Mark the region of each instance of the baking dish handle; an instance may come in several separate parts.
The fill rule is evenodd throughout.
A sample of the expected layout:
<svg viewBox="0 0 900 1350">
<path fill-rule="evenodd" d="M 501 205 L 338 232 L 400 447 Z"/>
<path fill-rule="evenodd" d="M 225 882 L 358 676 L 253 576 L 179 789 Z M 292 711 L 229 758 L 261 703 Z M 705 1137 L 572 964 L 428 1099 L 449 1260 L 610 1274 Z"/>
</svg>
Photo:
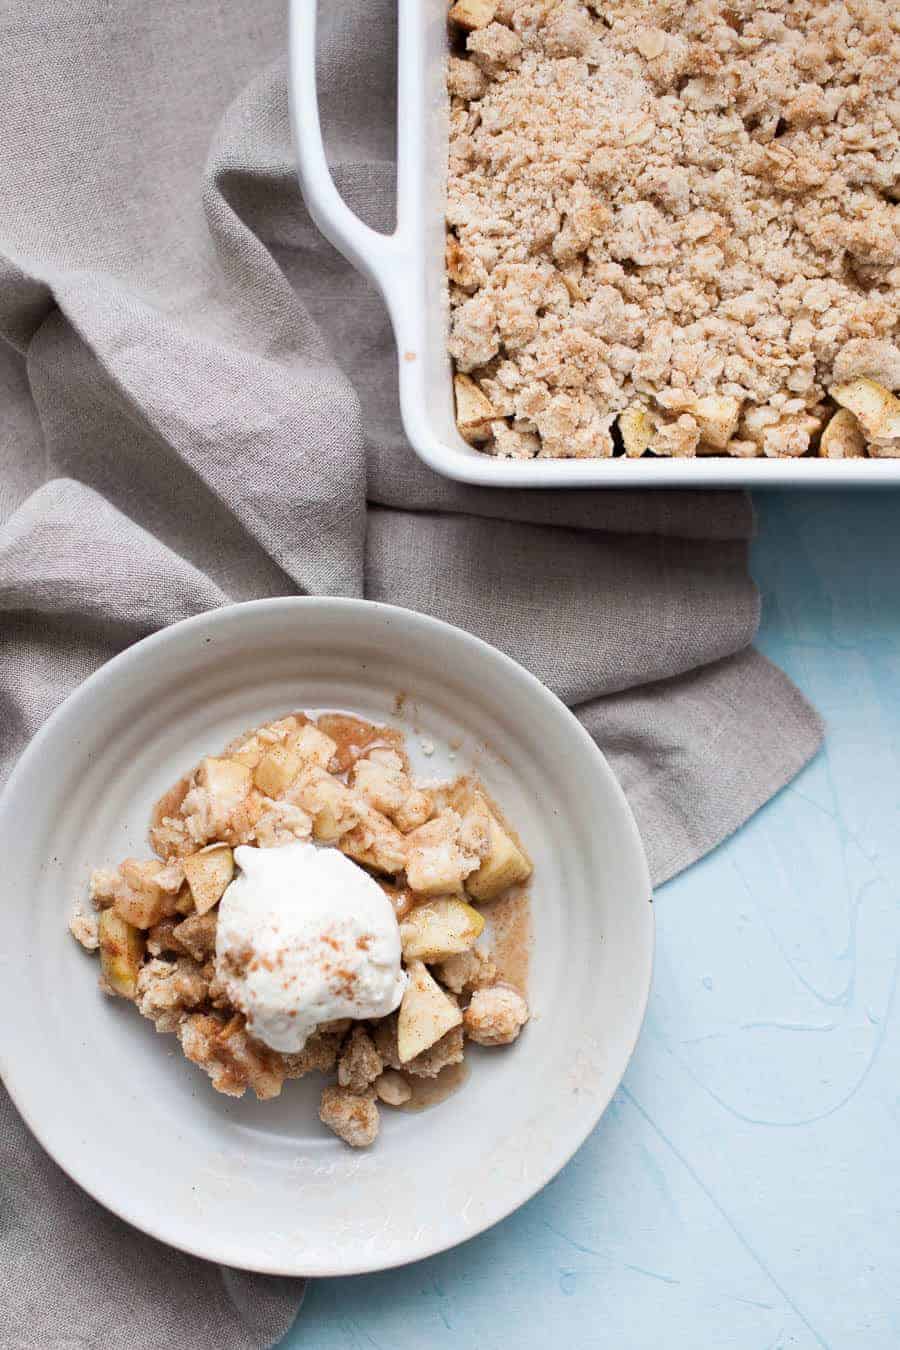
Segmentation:
<svg viewBox="0 0 900 1350">
<path fill-rule="evenodd" d="M 315 224 L 330 242 L 355 266 L 364 272 L 387 297 L 402 253 L 402 245 L 398 230 L 389 235 L 378 232 L 361 221 L 344 202 L 334 183 L 326 157 L 320 122 L 316 74 L 317 30 L 317 0 L 290 0 L 289 27 L 289 95 L 292 127 L 298 162 L 298 176 L 305 201 Z"/>
</svg>

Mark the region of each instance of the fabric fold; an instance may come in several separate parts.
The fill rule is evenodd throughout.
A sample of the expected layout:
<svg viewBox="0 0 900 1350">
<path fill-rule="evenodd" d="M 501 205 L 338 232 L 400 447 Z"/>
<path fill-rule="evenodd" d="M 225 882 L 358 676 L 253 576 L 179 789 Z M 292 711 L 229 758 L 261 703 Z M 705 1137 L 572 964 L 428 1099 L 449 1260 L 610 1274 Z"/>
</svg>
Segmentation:
<svg viewBox="0 0 900 1350">
<path fill-rule="evenodd" d="M 569 704 L 677 675 L 739 651 L 753 640 L 759 621 L 758 595 L 747 573 L 746 544 L 653 536 L 640 538 L 498 521 L 371 510 L 367 540 L 366 595 L 428 613 L 475 633 L 519 660 Z"/>
<path fill-rule="evenodd" d="M 593 700 L 574 709 L 581 722 L 603 748 L 627 796 L 641 833 L 654 883 L 657 887 L 724 841 L 804 767 L 820 747 L 825 727 L 787 677 L 756 650 L 748 648 L 675 679 L 637 686 L 612 698 Z M 698 773 L 705 782 L 703 803 L 695 794 Z M 718 803 L 714 814 L 707 809 L 708 799 Z M 649 741 L 655 747 L 651 756 L 645 752 Z"/>
</svg>

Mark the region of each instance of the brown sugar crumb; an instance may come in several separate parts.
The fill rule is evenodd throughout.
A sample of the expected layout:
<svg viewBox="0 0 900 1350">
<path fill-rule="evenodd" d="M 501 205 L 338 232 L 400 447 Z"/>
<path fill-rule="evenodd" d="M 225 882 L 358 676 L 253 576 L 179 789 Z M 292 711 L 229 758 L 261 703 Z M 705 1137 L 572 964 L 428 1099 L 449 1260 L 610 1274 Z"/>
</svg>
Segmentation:
<svg viewBox="0 0 900 1350">
<path fill-rule="evenodd" d="M 344 1029 L 337 1032 L 331 1032 L 321 1027 L 308 1039 L 302 1051 L 291 1054 L 281 1054 L 279 1058 L 285 1077 L 291 1079 L 298 1079 L 313 1071 L 326 1073 L 331 1071 L 335 1066 Z"/>
<path fill-rule="evenodd" d="M 362 1027 L 355 1027 L 338 1062 L 338 1084 L 357 1094 L 364 1093 L 383 1071 L 383 1063 L 368 1032 Z"/>
<path fill-rule="evenodd" d="M 137 979 L 136 1003 L 141 1014 L 153 1021 L 158 1032 L 165 1033 L 176 1029 L 187 1010 L 198 1007 L 206 1000 L 209 990 L 209 982 L 200 966 L 188 957 L 179 956 L 174 963 L 155 958 L 142 966 Z"/>
<path fill-rule="evenodd" d="M 323 1090 L 319 1113 L 321 1121 L 351 1147 L 367 1147 L 373 1143 L 379 1132 L 380 1118 L 373 1090 L 368 1096 L 360 1096 L 343 1087 L 331 1086 Z"/>
<path fill-rule="evenodd" d="M 714 454 L 784 458 L 813 454 L 838 402 L 828 391 L 856 377 L 896 390 L 900 376 L 900 22 L 891 0 L 766 0 L 614 0 L 602 6 L 567 0 L 501 0 L 484 26 L 459 27 L 448 78 L 451 100 L 448 267 L 461 432 L 476 448 L 503 458 L 605 457 L 619 452 L 684 457 Z M 876 435 L 859 420 L 867 453 L 900 454 L 896 422 Z"/>
<path fill-rule="evenodd" d="M 69 929 L 72 934 L 85 950 L 96 951 L 100 945 L 98 919 L 95 912 L 88 910 L 79 902 L 76 906 L 69 922 Z"/>
<path fill-rule="evenodd" d="M 218 914 L 215 910 L 202 915 L 198 914 L 190 915 L 172 929 L 171 940 L 174 944 L 173 950 L 184 950 L 198 962 L 203 962 L 214 955 L 215 949 Z"/>
<path fill-rule="evenodd" d="M 146 950 L 152 956 L 160 956 L 165 953 L 184 953 L 185 949 L 174 935 L 179 924 L 177 916 L 163 919 L 149 930 L 147 936 Z"/>
</svg>

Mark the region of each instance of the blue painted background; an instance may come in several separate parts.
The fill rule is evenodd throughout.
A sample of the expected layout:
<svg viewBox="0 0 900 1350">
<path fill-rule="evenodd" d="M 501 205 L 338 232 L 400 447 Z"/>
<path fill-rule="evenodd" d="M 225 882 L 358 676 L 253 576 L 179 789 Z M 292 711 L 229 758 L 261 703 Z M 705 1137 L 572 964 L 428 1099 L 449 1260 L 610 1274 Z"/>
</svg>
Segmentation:
<svg viewBox="0 0 900 1350">
<path fill-rule="evenodd" d="M 900 860 L 900 494 L 773 494 L 759 497 L 760 532 L 752 564 L 765 601 L 760 647 L 792 676 L 828 720 L 828 747 L 799 779 L 713 855 L 661 890 L 657 898 L 658 950 L 655 983 L 645 1030 L 621 1091 L 592 1137 L 557 1179 L 511 1219 L 461 1248 L 395 1273 L 314 1283 L 286 1346 L 334 1350 L 544 1350 L 549 1344 L 587 1350 L 788 1350 L 896 1350 L 900 1342 L 900 1039 L 896 1002 Z"/>
</svg>

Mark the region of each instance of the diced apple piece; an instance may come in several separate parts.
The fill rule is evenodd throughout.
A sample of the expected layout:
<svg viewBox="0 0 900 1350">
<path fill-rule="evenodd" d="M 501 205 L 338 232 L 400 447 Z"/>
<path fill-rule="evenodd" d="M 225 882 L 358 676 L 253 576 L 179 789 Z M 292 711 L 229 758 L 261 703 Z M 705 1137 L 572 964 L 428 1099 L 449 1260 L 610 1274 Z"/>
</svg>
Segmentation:
<svg viewBox="0 0 900 1350">
<path fill-rule="evenodd" d="M 395 876 L 407 866 L 407 851 L 405 838 L 387 818 L 373 808 L 364 799 L 358 798 L 355 807 L 358 817 L 358 824 L 340 838 L 339 846 L 345 854 L 365 866 L 389 876 Z"/>
<path fill-rule="evenodd" d="M 252 774 L 247 766 L 226 758 L 208 758 L 203 760 L 197 773 L 198 790 L 188 794 L 182 808 L 190 831 L 197 842 L 202 844 L 225 834 L 232 820 L 251 794 Z M 197 817 L 192 822 L 191 814 Z"/>
<path fill-rule="evenodd" d="M 450 20 L 469 31 L 485 27 L 493 21 L 498 5 L 498 0 L 456 0 L 449 12 Z"/>
<path fill-rule="evenodd" d="M 836 384 L 828 390 L 838 404 L 847 409 L 856 417 L 868 439 L 875 441 L 888 441 L 900 437 L 900 400 L 882 385 L 871 379 L 861 377 L 844 384 Z"/>
<path fill-rule="evenodd" d="M 162 892 L 163 887 L 159 879 L 160 873 L 164 872 L 165 864 L 155 859 L 140 860 L 128 858 L 121 865 L 119 871 L 127 885 L 137 890 L 146 889 L 149 893 Z"/>
<path fill-rule="evenodd" d="M 276 745 L 267 751 L 254 771 L 253 778 L 255 786 L 269 797 L 276 798 L 284 794 L 297 777 L 302 767 L 300 756 L 292 749 L 284 745 Z"/>
<path fill-rule="evenodd" d="M 490 827 L 491 812 L 485 798 L 481 792 L 475 791 L 465 803 L 461 796 L 459 808 L 461 816 L 460 842 L 465 852 L 473 856 L 475 863 L 472 872 L 489 853 L 491 840 Z"/>
<path fill-rule="evenodd" d="M 137 928 L 147 929 L 155 925 L 162 918 L 174 911 L 175 897 L 158 882 L 157 877 L 164 869 L 164 865 L 156 860 L 141 861 L 127 858 L 120 867 L 122 883 L 116 890 L 113 908 L 123 921 Z"/>
<path fill-rule="evenodd" d="M 312 767 L 305 772 L 292 796 L 313 819 L 314 838 L 324 843 L 332 843 L 340 839 L 358 824 L 359 814 L 353 793 L 343 784 L 321 768 Z"/>
<path fill-rule="evenodd" d="M 444 896 L 461 893 L 464 878 L 476 870 L 483 855 L 463 831 L 464 819 L 456 810 L 447 809 L 406 836 L 408 850 L 406 868 L 408 884 L 416 894 L 428 897 Z"/>
<path fill-rule="evenodd" d="M 202 762 L 197 775 L 197 780 L 213 797 L 233 799 L 236 805 L 251 789 L 251 771 L 247 766 L 227 758 L 206 757 Z"/>
<path fill-rule="evenodd" d="M 235 847 L 253 842 L 257 825 L 262 816 L 276 804 L 254 786 L 250 791 L 234 808 L 223 825 L 219 829 L 213 842 L 223 842 Z"/>
<path fill-rule="evenodd" d="M 494 815 L 490 812 L 489 823 L 490 843 L 488 853 L 478 870 L 468 877 L 465 884 L 470 896 L 479 901 L 488 901 L 495 898 L 512 885 L 527 880 L 532 872 L 532 865 Z"/>
<path fill-rule="evenodd" d="M 463 247 L 454 233 L 448 232 L 446 240 L 445 253 L 446 270 L 450 280 L 463 289 L 473 292 L 487 275 L 484 265 L 474 252 Z M 451 57 L 448 72 L 448 88 L 455 84 L 459 89 L 465 86 L 472 92 L 458 96 L 476 98 L 484 93 L 486 82 L 484 75 L 473 62 Z"/>
<path fill-rule="evenodd" d="M 740 401 L 732 396 L 716 395 L 697 397 L 687 410 L 697 423 L 700 431 L 701 446 L 711 447 L 718 451 L 723 451 L 733 437 L 738 425 L 742 406 Z"/>
<path fill-rule="evenodd" d="M 231 847 L 225 844 L 213 844 L 191 855 L 183 860 L 185 874 L 197 914 L 206 914 L 218 903 L 234 876 L 234 856 Z"/>
<path fill-rule="evenodd" d="M 496 415 L 492 404 L 472 378 L 464 374 L 458 374 L 454 377 L 457 423 L 461 434 L 468 440 L 486 440 L 490 435 L 490 422 Z"/>
<path fill-rule="evenodd" d="M 818 452 L 819 456 L 834 459 L 844 459 L 865 457 L 865 438 L 861 427 L 854 414 L 842 407 L 831 419 L 822 433 Z"/>
<path fill-rule="evenodd" d="M 442 961 L 451 956 L 468 951 L 473 946 L 484 927 L 484 917 L 470 905 L 453 897 L 429 901 L 416 907 L 400 927 L 403 956 L 406 961 L 417 960 L 430 963 Z"/>
<path fill-rule="evenodd" d="M 127 922 L 113 908 L 101 911 L 99 918 L 99 940 L 101 969 L 107 985 L 116 994 L 127 999 L 134 999 L 136 992 L 138 975 L 144 953 L 144 936 L 138 929 Z"/>
<path fill-rule="evenodd" d="M 651 446 L 655 432 L 653 420 L 647 409 L 639 403 L 631 405 L 619 415 L 618 424 L 627 457 L 635 458 L 643 456 Z"/>
<path fill-rule="evenodd" d="M 296 732 L 306 717 L 299 718 L 292 713 L 284 717 L 265 724 L 258 729 L 256 734 L 261 742 L 267 746 L 284 742 L 290 735 Z"/>
<path fill-rule="evenodd" d="M 311 765 L 326 769 L 337 752 L 337 743 L 312 723 L 307 723 L 288 737 L 287 745 L 297 755 L 304 766 Z"/>
<path fill-rule="evenodd" d="M 430 975 L 422 961 L 413 961 L 408 968 L 409 982 L 401 1003 L 398 1020 L 398 1056 L 401 1063 L 407 1063 L 439 1041 L 449 1031 L 462 1023 L 462 1014 L 459 1008 Z"/>
</svg>

